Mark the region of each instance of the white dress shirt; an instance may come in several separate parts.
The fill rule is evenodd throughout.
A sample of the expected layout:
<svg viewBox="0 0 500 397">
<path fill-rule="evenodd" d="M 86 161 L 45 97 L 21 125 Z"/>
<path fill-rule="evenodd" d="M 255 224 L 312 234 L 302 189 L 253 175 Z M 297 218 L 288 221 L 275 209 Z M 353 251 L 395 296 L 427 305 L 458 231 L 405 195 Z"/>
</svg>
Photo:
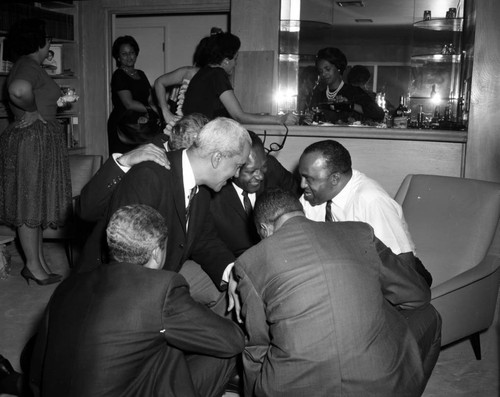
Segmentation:
<svg viewBox="0 0 500 397">
<path fill-rule="evenodd" d="M 353 170 L 353 176 L 339 194 L 332 199 L 332 215 L 336 221 L 360 221 L 370 224 L 373 228 L 376 236 L 396 254 L 407 252 L 415 252 L 415 247 L 411 237 L 400 205 L 388 195 L 386 191 L 375 181 L 357 170 Z M 315 221 L 325 221 L 326 203 L 313 206 L 301 196 L 300 200 L 303 206 L 306 217 Z"/>
</svg>

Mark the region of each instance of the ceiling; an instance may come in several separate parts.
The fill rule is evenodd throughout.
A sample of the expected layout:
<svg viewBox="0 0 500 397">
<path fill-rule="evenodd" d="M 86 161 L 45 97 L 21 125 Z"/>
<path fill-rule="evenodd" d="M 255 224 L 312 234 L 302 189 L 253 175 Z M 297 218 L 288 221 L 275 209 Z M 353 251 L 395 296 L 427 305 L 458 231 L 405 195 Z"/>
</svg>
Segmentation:
<svg viewBox="0 0 500 397">
<path fill-rule="evenodd" d="M 366 0 L 356 1 L 352 3 L 363 3 L 362 7 L 356 5 L 352 6 L 346 5 L 342 7 L 337 4 L 337 0 L 301 0 L 301 20 L 323 22 L 335 25 L 376 25 L 380 26 L 401 25 L 411 25 L 415 22 L 423 19 L 423 14 L 424 10 L 431 10 L 433 18 L 444 18 L 447 10 L 451 7 L 457 8 L 457 16 L 460 16 L 463 9 L 463 0 Z M 374 22 L 356 22 L 356 19 L 364 20 L 368 19 Z M 342 3 L 350 3 L 348 0 Z"/>
</svg>

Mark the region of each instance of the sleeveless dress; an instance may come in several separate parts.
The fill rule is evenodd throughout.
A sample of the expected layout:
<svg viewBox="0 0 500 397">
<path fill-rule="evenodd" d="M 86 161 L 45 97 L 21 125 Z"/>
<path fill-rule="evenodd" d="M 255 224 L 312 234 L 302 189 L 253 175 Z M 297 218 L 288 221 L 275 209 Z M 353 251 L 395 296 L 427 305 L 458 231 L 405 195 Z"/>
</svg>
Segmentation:
<svg viewBox="0 0 500 397">
<path fill-rule="evenodd" d="M 137 70 L 140 79 L 135 79 L 131 77 L 124 71 L 120 68 L 117 68 L 112 75 L 111 88 L 113 109 L 108 120 L 108 142 L 109 154 L 116 153 L 125 153 L 140 145 L 133 145 L 124 143 L 118 138 L 117 127 L 118 123 L 121 117 L 127 110 L 119 97 L 118 92 L 124 90 L 130 91 L 133 99 L 140 102 L 145 106 L 149 106 L 148 101 L 151 91 L 151 86 L 147 77 L 142 70 Z"/>
<path fill-rule="evenodd" d="M 59 87 L 47 73 L 31 58 L 24 56 L 15 63 L 6 82 L 7 86 L 17 78 L 31 82 L 38 111 L 47 123 L 37 121 L 26 128 L 16 128 L 17 123 L 25 113 L 10 102 L 10 107 L 15 119 L 0 135 L 0 221 L 15 227 L 25 225 L 29 227 L 55 228 L 63 224 L 71 208 L 72 197 L 69 165 L 65 134 L 61 125 L 56 118 L 57 107 L 56 103 L 61 94 Z"/>
</svg>

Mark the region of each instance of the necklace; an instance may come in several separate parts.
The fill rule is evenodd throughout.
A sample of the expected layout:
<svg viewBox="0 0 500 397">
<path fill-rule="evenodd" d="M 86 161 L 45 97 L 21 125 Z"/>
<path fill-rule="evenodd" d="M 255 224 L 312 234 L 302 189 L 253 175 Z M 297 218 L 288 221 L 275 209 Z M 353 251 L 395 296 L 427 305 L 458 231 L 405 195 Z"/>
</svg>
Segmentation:
<svg viewBox="0 0 500 397">
<path fill-rule="evenodd" d="M 341 89 L 343 87 L 344 83 L 342 80 L 341 82 L 337 88 L 332 93 L 330 90 L 328 85 L 327 84 L 326 95 L 328 100 L 332 101 Z"/>
<path fill-rule="evenodd" d="M 138 74 L 137 70 L 133 69 L 135 70 L 131 71 L 122 67 L 121 68 L 122 70 L 131 77 L 136 77 Z"/>
</svg>

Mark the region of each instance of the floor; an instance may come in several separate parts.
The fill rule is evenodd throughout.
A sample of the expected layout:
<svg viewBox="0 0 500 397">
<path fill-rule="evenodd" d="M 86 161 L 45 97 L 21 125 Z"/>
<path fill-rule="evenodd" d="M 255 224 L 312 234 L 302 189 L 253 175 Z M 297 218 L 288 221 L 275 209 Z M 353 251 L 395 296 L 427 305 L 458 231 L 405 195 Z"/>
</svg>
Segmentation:
<svg viewBox="0 0 500 397">
<path fill-rule="evenodd" d="M 500 355 L 500 323 L 499 319 L 500 299 L 499 295 L 494 323 L 488 330 L 481 335 L 482 355 L 482 360 L 476 360 L 468 340 L 462 341 L 442 349 L 440 356 L 423 396 L 428 397 L 443 397 L 456 396 L 479 397 L 500 397 L 499 367 Z M 41 286 L 32 283 L 28 286 L 20 274 L 22 267 L 22 261 L 13 242 L 6 246 L 12 257 L 12 267 L 10 276 L 6 279 L 0 279 L 0 353 L 9 359 L 15 368 L 19 370 L 19 356 L 26 341 L 31 336 L 48 300 L 57 285 Z M 58 243 L 46 243 L 46 253 L 53 271 L 67 275 L 69 270 L 63 247 Z M 237 396 L 228 392 L 227 396 Z"/>
</svg>

